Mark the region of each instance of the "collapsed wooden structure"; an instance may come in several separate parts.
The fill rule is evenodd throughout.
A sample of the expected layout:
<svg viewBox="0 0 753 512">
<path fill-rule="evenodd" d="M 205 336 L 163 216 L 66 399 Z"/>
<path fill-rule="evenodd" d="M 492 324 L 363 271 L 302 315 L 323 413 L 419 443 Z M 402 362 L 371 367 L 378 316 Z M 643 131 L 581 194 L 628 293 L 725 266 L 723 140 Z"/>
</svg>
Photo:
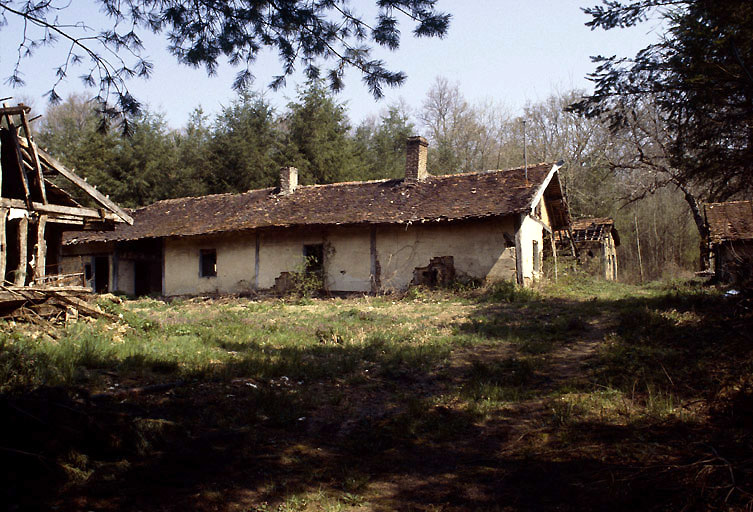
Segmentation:
<svg viewBox="0 0 753 512">
<path fill-rule="evenodd" d="M 620 238 L 612 218 L 584 218 L 582 219 L 574 220 L 567 230 L 561 230 L 555 233 L 555 240 L 558 252 L 564 256 L 572 256 L 579 268 L 590 274 L 609 280 L 617 280 L 617 253 L 616 249 L 620 244 Z"/>
<path fill-rule="evenodd" d="M 0 111 L 0 314 L 13 309 L 18 304 L 45 302 L 53 297 L 65 303 L 64 296 L 75 298 L 88 290 L 82 286 L 78 276 L 65 276 L 60 273 L 63 233 L 67 231 L 96 230 L 112 230 L 117 223 L 133 224 L 132 218 L 110 199 L 37 146 L 33 137 L 28 116 L 30 108 L 22 104 L 11 106 L 4 104 Z M 91 201 L 92 206 L 84 206 L 60 185 L 74 187 L 80 200 Z"/>
</svg>

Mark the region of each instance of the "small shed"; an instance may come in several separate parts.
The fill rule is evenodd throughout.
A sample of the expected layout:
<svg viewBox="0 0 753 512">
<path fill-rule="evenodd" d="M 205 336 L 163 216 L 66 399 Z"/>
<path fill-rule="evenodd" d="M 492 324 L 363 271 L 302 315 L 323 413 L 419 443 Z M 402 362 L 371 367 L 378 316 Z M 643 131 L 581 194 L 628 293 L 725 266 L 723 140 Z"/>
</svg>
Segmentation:
<svg viewBox="0 0 753 512">
<path fill-rule="evenodd" d="M 561 251 L 571 251 L 576 255 L 578 263 L 582 269 L 591 274 L 602 277 L 608 280 L 617 280 L 617 253 L 616 249 L 620 244 L 620 238 L 612 218 L 583 218 L 572 221 L 570 233 L 560 231 L 557 245 Z"/>
<path fill-rule="evenodd" d="M 733 201 L 720 203 L 710 203 L 705 205 L 705 213 L 706 221 L 709 231 L 709 244 L 714 262 L 713 266 L 717 278 L 722 281 L 736 283 L 750 281 L 753 276 L 753 201 Z"/>
</svg>

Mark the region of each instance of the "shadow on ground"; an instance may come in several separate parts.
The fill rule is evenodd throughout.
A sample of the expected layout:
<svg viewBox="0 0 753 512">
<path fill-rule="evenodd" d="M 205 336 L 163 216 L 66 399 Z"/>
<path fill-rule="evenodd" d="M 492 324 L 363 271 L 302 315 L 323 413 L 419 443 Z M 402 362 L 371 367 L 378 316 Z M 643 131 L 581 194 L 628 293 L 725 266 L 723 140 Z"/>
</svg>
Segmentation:
<svg viewBox="0 0 753 512">
<path fill-rule="evenodd" d="M 421 359 L 399 356 L 383 345 L 314 347 L 289 356 L 303 366 L 330 360 L 329 367 L 309 382 L 297 382 L 294 367 L 262 368 L 259 361 L 229 372 L 234 379 L 195 380 L 160 393 L 93 398 L 83 389 L 42 388 L 28 394 L 0 396 L 2 483 L 0 498 L 12 510 L 267 510 L 317 510 L 311 496 L 325 496 L 330 509 L 413 510 L 675 510 L 744 509 L 751 504 L 753 465 L 750 311 L 743 301 L 701 294 L 668 293 L 658 297 L 581 301 L 535 299 L 522 304 L 479 303 L 471 317 L 455 326 L 458 334 L 473 334 L 485 340 L 477 347 L 459 347 L 451 354 L 430 351 Z M 641 414 L 622 421 L 557 409 L 561 393 L 584 393 L 610 388 L 645 406 L 656 393 L 676 399 L 675 411 L 692 410 L 694 414 Z M 464 400 L 462 390 L 478 383 L 521 390 L 515 400 L 501 400 L 486 411 Z M 358 359 L 370 361 L 371 374 L 349 374 Z M 563 357 L 573 346 L 588 348 Z"/>
</svg>

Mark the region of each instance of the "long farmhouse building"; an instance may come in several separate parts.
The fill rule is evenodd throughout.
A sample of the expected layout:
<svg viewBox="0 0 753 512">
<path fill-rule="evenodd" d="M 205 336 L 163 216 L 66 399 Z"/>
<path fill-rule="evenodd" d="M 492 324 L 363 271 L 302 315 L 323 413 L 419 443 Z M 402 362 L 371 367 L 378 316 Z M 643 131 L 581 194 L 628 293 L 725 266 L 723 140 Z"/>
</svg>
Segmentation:
<svg viewBox="0 0 753 512">
<path fill-rule="evenodd" d="M 404 289 L 413 283 L 438 283 L 449 279 L 510 280 L 526 285 L 541 276 L 545 234 L 568 227 L 570 217 L 557 172 L 561 164 L 541 164 L 525 168 L 436 176 L 427 173 L 427 141 L 421 137 L 409 138 L 405 178 L 299 187 L 296 168 L 282 168 L 279 187 L 239 193 L 164 200 L 132 211 L 133 225 L 120 224 L 108 232 L 75 233 L 64 240 L 64 262 L 72 270 L 84 269 L 88 284 L 97 291 L 119 291 L 136 295 L 152 293 L 169 296 L 216 293 L 247 293 L 279 287 L 291 273 L 315 266 L 327 291 L 376 293 Z"/>
</svg>

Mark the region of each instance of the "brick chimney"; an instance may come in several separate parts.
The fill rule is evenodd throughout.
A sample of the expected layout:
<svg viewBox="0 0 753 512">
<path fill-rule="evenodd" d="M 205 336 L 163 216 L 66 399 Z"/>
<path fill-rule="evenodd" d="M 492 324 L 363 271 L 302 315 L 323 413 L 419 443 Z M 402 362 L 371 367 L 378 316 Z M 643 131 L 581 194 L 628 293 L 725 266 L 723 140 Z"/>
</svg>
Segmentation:
<svg viewBox="0 0 753 512">
<path fill-rule="evenodd" d="M 297 168 L 293 167 L 282 167 L 280 170 L 280 194 L 285 195 L 290 194 L 297 188 L 298 184 L 298 172 Z"/>
<path fill-rule="evenodd" d="M 407 138 L 407 152 L 406 157 L 405 180 L 412 182 L 421 181 L 428 177 L 427 167 L 427 153 L 428 143 L 426 139 L 420 136 L 415 136 Z"/>
</svg>

